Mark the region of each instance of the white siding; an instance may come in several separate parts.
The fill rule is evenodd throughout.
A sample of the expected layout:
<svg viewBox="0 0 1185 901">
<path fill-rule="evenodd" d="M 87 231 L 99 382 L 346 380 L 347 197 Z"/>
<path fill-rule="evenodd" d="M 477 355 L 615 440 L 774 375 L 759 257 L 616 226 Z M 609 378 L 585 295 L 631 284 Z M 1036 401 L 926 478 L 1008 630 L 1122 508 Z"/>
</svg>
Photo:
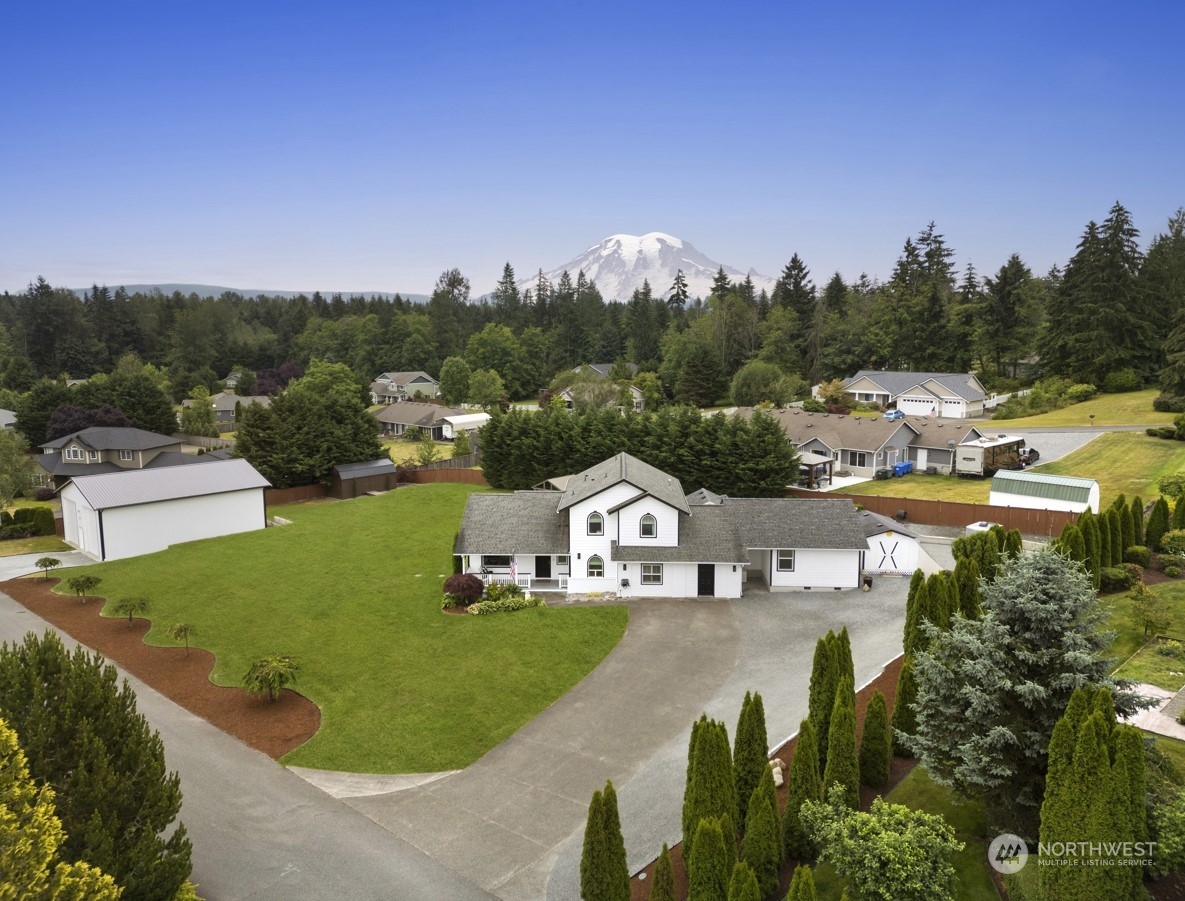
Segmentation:
<svg viewBox="0 0 1185 901">
<path fill-rule="evenodd" d="M 822 589 L 827 588 L 857 588 L 861 585 L 860 552 L 855 550 L 796 549 L 794 572 L 779 572 L 776 568 L 776 562 L 770 564 L 770 589 L 775 591 L 796 588 Z M 776 551 L 766 551 L 767 558 L 776 561 Z"/>
<path fill-rule="evenodd" d="M 570 571 L 569 590 L 576 593 L 600 593 L 617 591 L 620 577 L 611 556 L 611 542 L 617 536 L 617 514 L 608 514 L 608 510 L 640 494 L 640 490 L 626 483 L 618 483 L 597 494 L 569 507 L 570 545 Z M 604 534 L 600 536 L 588 536 L 587 531 L 587 516 L 593 512 L 599 512 L 604 519 Z M 600 556 L 604 562 L 604 577 L 599 579 L 587 578 L 587 560 L 594 555 Z"/>
<path fill-rule="evenodd" d="M 912 573 L 918 566 L 918 545 L 917 540 L 898 533 L 882 533 L 868 537 L 868 552 L 865 559 L 865 567 L 869 572 L 882 573 Z"/>
<path fill-rule="evenodd" d="M 120 559 L 159 551 L 178 543 L 262 529 L 266 525 L 262 488 L 109 509 L 103 512 L 104 560 Z"/>
<path fill-rule="evenodd" d="M 619 545 L 678 547 L 679 511 L 648 495 L 616 512 L 617 526 L 616 535 Z M 655 516 L 657 529 L 655 538 L 640 538 L 640 520 L 645 513 Z"/>
<path fill-rule="evenodd" d="M 1099 489 L 1097 484 L 1090 489 L 1089 499 L 1086 503 L 1074 501 L 1015 494 L 993 490 L 989 494 L 989 505 L 996 506 L 1043 510 L 1067 511 L 1081 514 L 1088 505 L 1095 514 L 1099 509 Z"/>
<path fill-rule="evenodd" d="M 102 559 L 98 513 L 88 506 L 75 485 L 71 481 L 61 492 L 63 515 L 64 537 L 66 542 L 97 559 Z"/>
<path fill-rule="evenodd" d="M 621 579 L 629 579 L 629 588 L 619 588 L 621 597 L 685 597 L 692 598 L 698 596 L 698 563 L 663 563 L 663 583 L 659 585 L 641 585 L 642 564 L 632 562 L 625 564 L 615 563 L 619 586 Z M 715 564 L 714 598 L 740 598 L 742 593 L 743 567 L 739 564 Z"/>
</svg>

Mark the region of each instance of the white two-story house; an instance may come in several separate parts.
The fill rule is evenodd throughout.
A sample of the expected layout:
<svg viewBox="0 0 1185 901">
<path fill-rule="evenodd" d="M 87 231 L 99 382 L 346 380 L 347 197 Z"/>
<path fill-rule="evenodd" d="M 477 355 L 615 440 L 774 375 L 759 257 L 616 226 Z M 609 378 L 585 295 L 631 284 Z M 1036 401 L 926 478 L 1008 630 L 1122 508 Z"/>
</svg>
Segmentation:
<svg viewBox="0 0 1185 901">
<path fill-rule="evenodd" d="M 563 490 L 518 491 L 507 495 L 472 495 L 469 499 L 455 550 L 465 570 L 496 581 L 514 580 L 525 587 L 583 594 L 614 594 L 621 597 L 741 597 L 746 580 L 756 578 L 769 590 L 849 589 L 860 586 L 866 541 L 856 509 L 848 499 L 762 499 L 722 497 L 702 489 L 688 496 L 677 479 L 627 454 L 620 454 L 567 479 Z"/>
</svg>

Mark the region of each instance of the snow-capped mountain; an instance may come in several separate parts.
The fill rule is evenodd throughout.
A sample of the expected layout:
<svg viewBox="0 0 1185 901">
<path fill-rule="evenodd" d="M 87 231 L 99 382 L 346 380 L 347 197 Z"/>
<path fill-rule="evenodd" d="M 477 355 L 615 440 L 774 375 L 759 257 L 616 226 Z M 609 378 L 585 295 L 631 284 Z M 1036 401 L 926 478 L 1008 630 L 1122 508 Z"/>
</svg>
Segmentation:
<svg viewBox="0 0 1185 901">
<path fill-rule="evenodd" d="M 721 265 L 706 256 L 689 243 L 661 232 L 652 232 L 640 237 L 622 234 L 611 236 L 590 247 L 575 259 L 543 273 L 554 285 L 566 270 L 574 281 L 578 272 L 583 271 L 590 280 L 594 281 L 605 300 L 629 301 L 634 291 L 648 279 L 654 297 L 665 297 L 669 294 L 677 272 L 682 270 L 687 283 L 689 296 L 705 298 L 710 294 L 712 281 Z M 749 274 L 758 293 L 762 288 L 771 293 L 776 280 L 750 270 Z M 733 281 L 743 281 L 747 273 L 725 264 L 723 269 Z M 520 290 L 533 287 L 537 279 L 537 274 L 519 282 Z"/>
</svg>

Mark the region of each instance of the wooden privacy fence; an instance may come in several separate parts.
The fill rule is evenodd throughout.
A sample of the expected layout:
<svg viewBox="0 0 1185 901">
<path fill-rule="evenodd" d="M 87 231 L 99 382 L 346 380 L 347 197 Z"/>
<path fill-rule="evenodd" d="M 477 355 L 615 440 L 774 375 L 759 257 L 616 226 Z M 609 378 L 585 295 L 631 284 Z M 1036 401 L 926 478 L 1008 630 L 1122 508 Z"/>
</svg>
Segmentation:
<svg viewBox="0 0 1185 901">
<path fill-rule="evenodd" d="M 483 471 L 471 469 L 418 469 L 406 473 L 407 481 L 411 483 L 429 483 L 446 482 L 470 484 L 488 486 Z"/>
<path fill-rule="evenodd" d="M 895 517 L 904 510 L 906 523 L 912 522 L 961 528 L 978 521 L 998 522 L 1006 529 L 1016 529 L 1025 535 L 1059 536 L 1066 523 L 1077 521 L 1078 514 L 1064 511 L 1044 510 L 898 497 L 852 495 L 835 492 L 822 493 L 793 488 L 788 490 L 789 496 L 812 499 L 842 497 L 847 498 L 873 512 L 890 517 Z"/>
<path fill-rule="evenodd" d="M 469 469 L 480 465 L 480 453 L 471 453 L 446 460 L 442 460 L 427 464 L 415 466 L 416 471 L 449 470 Z"/>
<path fill-rule="evenodd" d="M 194 436 L 177 433 L 171 437 L 177 438 L 190 445 L 211 449 L 219 449 L 233 447 L 235 442 L 229 439 L 213 438 L 202 436 Z"/>
<path fill-rule="evenodd" d="M 273 488 L 265 489 L 265 505 L 269 506 L 285 504 L 326 497 L 328 493 L 324 485 L 318 483 L 311 485 L 299 486 L 288 488 Z"/>
</svg>

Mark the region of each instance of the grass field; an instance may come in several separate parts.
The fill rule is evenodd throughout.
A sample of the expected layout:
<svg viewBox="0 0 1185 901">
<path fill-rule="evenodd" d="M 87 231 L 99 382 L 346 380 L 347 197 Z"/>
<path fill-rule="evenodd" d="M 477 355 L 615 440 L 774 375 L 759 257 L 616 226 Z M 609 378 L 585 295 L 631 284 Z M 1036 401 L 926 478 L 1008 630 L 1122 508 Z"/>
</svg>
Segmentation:
<svg viewBox="0 0 1185 901">
<path fill-rule="evenodd" d="M 1135 682 L 1152 684 L 1169 691 L 1176 692 L 1185 686 L 1185 663 L 1179 658 L 1166 656 L 1158 652 L 1159 642 L 1152 642 L 1142 648 L 1125 662 L 1115 674 L 1120 677 Z"/>
<path fill-rule="evenodd" d="M 1155 411 L 1151 404 L 1159 392 L 1156 388 L 1143 391 L 1100 395 L 1090 400 L 1048 413 L 1009 420 L 992 420 L 993 424 L 1002 425 L 1006 422 L 1009 427 L 1088 427 L 1092 425 L 1091 414 L 1095 417 L 1092 423 L 1096 426 L 1131 425 L 1170 425 L 1176 414 Z"/>
<path fill-rule="evenodd" d="M 867 481 L 842 489 L 843 493 L 866 496 L 879 496 L 902 497 L 969 503 L 988 503 L 990 480 L 962 478 L 952 475 L 927 475 L 915 472 L 905 476 L 881 481 Z"/>
<path fill-rule="evenodd" d="M 35 553 L 49 553 L 72 550 L 72 548 L 59 538 L 55 536 L 40 536 L 31 538 L 8 540 L 0 542 L 0 557 L 3 557 Z"/>
<path fill-rule="evenodd" d="M 590 672 L 617 643 L 624 631 L 628 612 L 625 607 L 545 608 L 488 616 L 445 616 L 439 609 L 442 582 L 452 571 L 451 549 L 470 486 L 437 483 L 329 505 L 291 505 L 282 511 L 293 525 L 177 546 L 161 553 L 87 568 L 103 579 L 102 590 L 109 601 L 140 595 L 151 600 L 149 644 L 173 645 L 165 630 L 180 621 L 196 627 L 195 643 L 216 653 L 213 682 L 236 686 L 253 658 L 270 653 L 296 654 L 302 664 L 296 688 L 320 706 L 323 724 L 315 737 L 283 759 L 286 764 L 361 772 L 425 772 L 464 767 L 517 730 Z"/>
<path fill-rule="evenodd" d="M 382 445 L 394 462 L 398 464 L 410 461 L 414 463 L 418 462 L 417 455 L 420 443 L 398 439 L 382 440 Z M 437 442 L 438 460 L 447 460 L 452 458 L 454 449 L 452 443 L 441 443 Z"/>
</svg>

